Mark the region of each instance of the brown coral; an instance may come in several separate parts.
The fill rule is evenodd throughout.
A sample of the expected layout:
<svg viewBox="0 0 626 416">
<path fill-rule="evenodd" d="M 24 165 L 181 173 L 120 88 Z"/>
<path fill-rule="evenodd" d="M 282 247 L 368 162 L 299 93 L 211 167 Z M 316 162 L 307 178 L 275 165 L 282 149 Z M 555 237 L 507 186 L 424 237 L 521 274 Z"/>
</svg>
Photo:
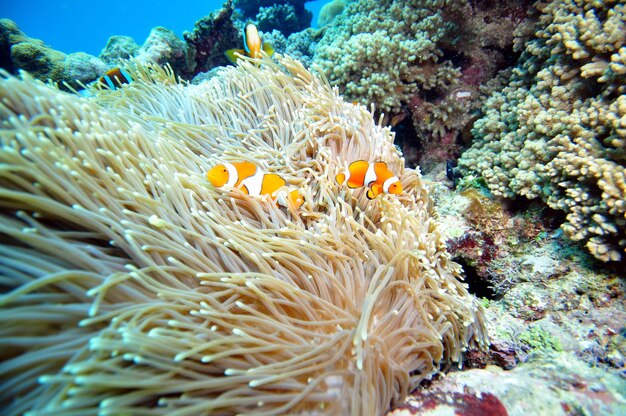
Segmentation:
<svg viewBox="0 0 626 416">
<path fill-rule="evenodd" d="M 509 197 L 520 195 L 530 198 L 540 198 L 552 208 L 564 211 L 568 215 L 562 228 L 571 239 L 584 241 L 592 254 L 602 261 L 620 261 L 626 248 L 626 161 L 624 144 L 626 140 L 626 100 L 624 95 L 626 80 L 620 72 L 621 52 L 626 41 L 624 5 L 614 1 L 604 2 L 564 0 L 540 5 L 541 13 L 537 28 L 537 37 L 527 44 L 525 51 L 506 88 L 493 94 L 485 105 L 485 116 L 475 123 L 473 133 L 476 139 L 471 148 L 463 154 L 459 166 L 465 171 L 481 174 L 494 194 Z"/>
</svg>

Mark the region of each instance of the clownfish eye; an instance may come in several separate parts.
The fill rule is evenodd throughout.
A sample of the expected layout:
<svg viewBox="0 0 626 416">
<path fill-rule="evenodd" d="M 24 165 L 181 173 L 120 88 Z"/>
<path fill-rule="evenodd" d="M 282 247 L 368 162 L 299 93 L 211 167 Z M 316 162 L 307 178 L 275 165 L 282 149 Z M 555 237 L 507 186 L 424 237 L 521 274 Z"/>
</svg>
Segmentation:
<svg viewBox="0 0 626 416">
<path fill-rule="evenodd" d="M 225 168 L 221 171 L 223 171 L 223 173 L 227 173 L 227 169 Z"/>
</svg>

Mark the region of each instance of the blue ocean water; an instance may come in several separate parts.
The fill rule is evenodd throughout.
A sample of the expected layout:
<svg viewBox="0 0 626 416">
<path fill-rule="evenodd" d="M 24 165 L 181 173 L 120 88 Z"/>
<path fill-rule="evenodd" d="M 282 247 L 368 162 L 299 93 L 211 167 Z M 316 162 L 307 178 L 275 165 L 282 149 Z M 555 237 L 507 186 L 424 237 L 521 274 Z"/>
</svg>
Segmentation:
<svg viewBox="0 0 626 416">
<path fill-rule="evenodd" d="M 8 18 L 14 21 L 24 33 L 30 37 L 40 39 L 53 48 L 66 53 L 82 51 L 98 56 L 112 35 L 124 35 L 133 37 L 139 45 L 143 44 L 153 27 L 162 26 L 172 30 L 182 38 L 182 32 L 192 30 L 195 22 L 212 11 L 221 7 L 223 0 L 187 0 L 183 1 L 135 0 L 128 0 L 117 2 L 100 2 L 80 0 L 48 1 L 44 0 L 0 0 L 0 18 Z M 318 0 L 307 3 L 306 7 L 314 13 L 312 23 L 316 23 L 318 10 L 328 1 Z"/>
</svg>

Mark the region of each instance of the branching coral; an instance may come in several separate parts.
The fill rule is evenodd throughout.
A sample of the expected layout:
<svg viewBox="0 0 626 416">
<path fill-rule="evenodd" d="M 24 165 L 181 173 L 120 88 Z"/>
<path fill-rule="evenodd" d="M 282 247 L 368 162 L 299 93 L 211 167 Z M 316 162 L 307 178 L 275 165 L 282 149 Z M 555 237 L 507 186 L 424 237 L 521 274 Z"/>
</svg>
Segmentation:
<svg viewBox="0 0 626 416">
<path fill-rule="evenodd" d="M 528 43 L 507 87 L 491 96 L 485 106 L 485 116 L 475 123 L 473 133 L 476 139 L 472 147 L 464 153 L 459 165 L 465 172 L 473 171 L 482 174 L 494 194 L 509 197 L 517 195 L 542 199 L 551 207 L 568 213 L 563 229 L 571 239 L 585 241 L 590 252 L 603 261 L 620 260 L 626 247 L 626 81 L 621 65 L 626 39 L 626 12 L 624 4 L 614 1 L 602 2 L 578 0 L 563 0 L 543 5 L 535 39 Z"/>
<path fill-rule="evenodd" d="M 304 29 L 309 26 L 301 27 L 300 22 L 292 4 L 275 4 L 268 7 L 261 7 L 255 19 L 258 29 L 263 32 L 269 32 L 273 30 L 278 30 L 286 36 Z"/>
<path fill-rule="evenodd" d="M 486 345 L 482 310 L 458 279 L 459 266 L 451 261 L 436 223 L 428 214 L 428 196 L 418 173 L 404 167 L 389 130 L 376 125 L 365 108 L 345 103 L 332 88 L 291 59 L 282 59 L 278 65 L 267 59 L 259 66 L 246 61 L 199 85 L 179 84 L 171 74 L 152 66 L 132 68 L 134 82 L 114 91 L 100 90 L 92 100 L 66 94 L 31 79 L 5 78 L 0 81 L 1 144 L 0 161 L 0 283 L 4 293 L 0 298 L 0 402 L 5 414 L 182 414 L 381 414 L 438 369 L 441 362 L 458 361 L 466 345 Z M 204 174 L 216 161 L 252 160 L 269 172 L 277 172 L 303 191 L 307 202 L 299 211 L 280 209 L 271 201 L 211 187 Z M 343 189 L 332 178 L 349 159 L 384 160 L 401 178 L 406 194 L 368 201 L 363 192 Z"/>
<path fill-rule="evenodd" d="M 330 24 L 317 47 L 314 60 L 323 70 L 333 85 L 337 85 L 346 96 L 367 105 L 374 103 L 377 108 L 387 113 L 399 113 L 417 92 L 433 93 L 439 88 L 452 90 L 461 73 L 449 62 L 439 60 L 443 57 L 442 41 L 450 32 L 454 25 L 445 19 L 443 10 L 451 12 L 460 8 L 461 2 L 449 1 L 362 1 L 347 3 L 345 11 Z"/>
<path fill-rule="evenodd" d="M 312 13 L 304 7 L 306 2 L 312 0 L 234 0 L 235 7 L 241 11 L 244 19 L 253 19 L 264 28 L 258 27 L 263 31 L 270 31 L 273 29 L 278 29 L 286 36 L 292 33 L 306 29 L 311 26 Z M 283 25 L 279 26 L 282 19 Z"/>
</svg>

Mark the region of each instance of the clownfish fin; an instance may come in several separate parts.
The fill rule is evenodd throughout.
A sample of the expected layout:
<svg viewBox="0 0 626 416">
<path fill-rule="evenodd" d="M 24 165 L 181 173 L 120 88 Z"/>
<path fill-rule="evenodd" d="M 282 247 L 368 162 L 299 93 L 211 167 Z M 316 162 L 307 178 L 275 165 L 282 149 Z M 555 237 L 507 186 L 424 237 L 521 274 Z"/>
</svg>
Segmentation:
<svg viewBox="0 0 626 416">
<path fill-rule="evenodd" d="M 250 177 L 256 174 L 258 169 L 256 165 L 250 162 L 246 161 L 240 162 L 233 162 L 232 164 L 236 170 L 238 177 L 240 181 Z"/>
<path fill-rule="evenodd" d="M 350 180 L 347 181 L 347 186 L 352 189 L 355 189 L 360 187 L 364 185 L 361 183 Z"/>
<path fill-rule="evenodd" d="M 375 184 L 371 186 L 371 187 L 367 192 L 366 197 L 367 195 L 368 199 L 373 199 L 382 193 L 382 186 L 378 184 Z"/>
<path fill-rule="evenodd" d="M 341 186 L 345 181 L 346 177 L 345 174 L 341 173 L 336 175 L 336 180 Z"/>
<path fill-rule="evenodd" d="M 275 199 L 277 205 L 281 207 L 289 208 L 290 203 L 296 210 L 301 207 L 304 202 L 304 199 L 299 190 L 295 189 L 290 191 L 284 189 L 277 192 Z"/>
<path fill-rule="evenodd" d="M 364 160 L 357 160 L 353 162 L 348 166 L 349 171 L 350 170 L 359 169 L 364 169 L 366 170 L 369 166 L 369 162 L 368 162 Z"/>
<path fill-rule="evenodd" d="M 295 209 L 299 209 L 304 202 L 304 199 L 301 193 L 297 190 L 293 190 L 289 192 L 289 197 L 292 204 L 294 205 Z"/>
<path fill-rule="evenodd" d="M 284 179 L 278 175 L 273 173 L 269 173 L 264 175 L 263 179 L 260 193 L 261 195 L 265 194 L 269 195 L 273 197 L 276 196 L 274 194 L 277 190 L 286 185 L 286 183 Z"/>
<path fill-rule="evenodd" d="M 267 55 L 271 57 L 273 55 L 275 51 L 273 47 L 270 43 L 266 42 L 265 41 L 262 45 L 262 49 Z"/>
<path fill-rule="evenodd" d="M 235 54 L 243 55 L 241 56 L 246 56 L 246 52 L 242 49 L 230 49 L 225 52 L 225 55 L 230 62 L 234 64 L 237 64 L 238 56 Z"/>
</svg>

